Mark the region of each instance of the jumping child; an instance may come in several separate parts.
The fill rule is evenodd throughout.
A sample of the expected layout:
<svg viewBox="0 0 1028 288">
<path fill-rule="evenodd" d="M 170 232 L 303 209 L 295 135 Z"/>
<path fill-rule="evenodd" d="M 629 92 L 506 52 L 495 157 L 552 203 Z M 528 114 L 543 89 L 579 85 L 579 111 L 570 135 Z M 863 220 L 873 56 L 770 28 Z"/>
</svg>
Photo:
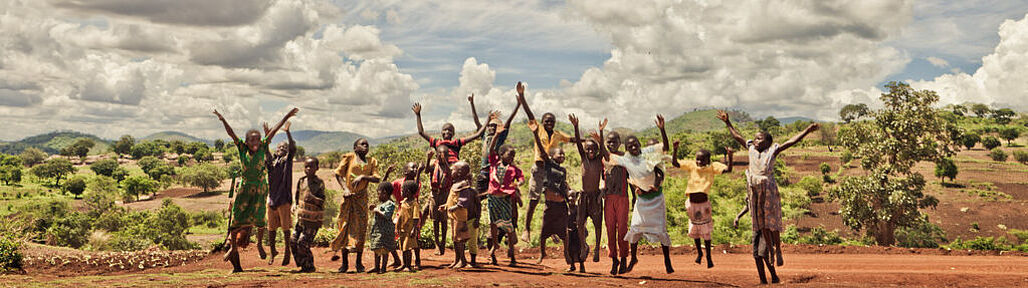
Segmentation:
<svg viewBox="0 0 1028 288">
<path fill-rule="evenodd" d="M 631 243 L 631 251 L 632 257 L 625 272 L 630 272 L 638 261 L 637 254 L 639 240 L 645 237 L 648 241 L 661 243 L 666 273 L 674 273 L 671 261 L 669 248 L 671 243 L 666 224 L 666 206 L 662 189 L 663 173 L 662 163 L 670 158 L 666 155 L 670 147 L 664 127 L 664 118 L 658 114 L 656 124 L 660 130 L 664 146 L 651 145 L 641 149 L 639 139 L 633 136 L 627 137 L 626 146 L 627 153 L 623 155 L 611 155 L 612 161 L 616 165 L 624 167 L 629 174 L 629 182 L 635 190 L 636 198 L 630 226 L 625 239 Z"/>
<path fill-rule="evenodd" d="M 704 242 L 707 254 L 707 268 L 713 268 L 711 248 L 711 233 L 713 229 L 711 204 L 709 200 L 709 191 L 712 185 L 715 175 L 732 172 L 731 164 L 733 157 L 731 148 L 726 147 L 725 163 L 711 162 L 711 152 L 705 149 L 701 149 L 695 153 L 695 161 L 680 161 L 676 158 L 672 161 L 673 166 L 678 167 L 686 172 L 689 176 L 688 185 L 685 193 L 688 198 L 686 206 L 690 221 L 689 226 L 689 236 L 694 239 L 698 255 L 695 261 L 699 265 L 703 257 L 703 251 L 701 247 L 701 237 Z M 678 155 L 679 142 L 675 141 L 672 155 Z"/>
<path fill-rule="evenodd" d="M 444 123 L 441 130 L 441 140 L 430 136 L 424 131 L 421 115 L 422 106 L 418 103 L 414 103 L 412 110 L 416 116 L 417 126 L 419 135 L 424 139 L 429 142 L 430 147 L 435 148 L 443 146 L 447 148 L 445 163 L 455 163 L 458 159 L 461 148 L 468 143 L 482 136 L 485 131 L 485 127 L 481 127 L 473 134 L 467 137 L 454 139 L 455 129 L 451 123 Z M 437 165 L 433 171 L 433 175 L 430 181 L 431 182 L 432 195 L 436 206 L 441 205 L 446 199 L 446 195 L 452 183 L 443 179 L 441 168 Z M 435 242 L 439 248 L 438 255 L 443 255 L 445 252 L 446 221 L 444 213 L 436 213 L 433 216 L 433 237 Z M 472 105 L 473 118 L 477 119 L 477 113 Z"/>
<path fill-rule="evenodd" d="M 621 149 L 621 139 L 618 132 L 612 131 L 605 139 L 603 135 L 607 121 L 602 121 L 599 127 L 599 139 L 603 139 L 606 144 L 600 146 L 600 152 L 604 159 L 603 185 L 602 189 L 604 196 L 604 215 L 607 233 L 608 256 L 612 261 L 610 275 L 628 273 L 627 258 L 629 254 L 629 245 L 625 237 L 628 231 L 629 203 L 629 196 L 630 186 L 628 182 L 628 173 L 625 167 L 614 165 L 608 161 L 611 155 L 624 155 Z"/>
<path fill-rule="evenodd" d="M 231 222 L 229 226 L 229 231 L 231 243 L 229 252 L 225 255 L 224 260 L 232 262 L 233 268 L 233 273 L 242 272 L 238 249 L 248 247 L 250 234 L 255 226 L 259 229 L 265 228 L 266 200 L 268 190 L 267 173 L 264 159 L 269 155 L 268 143 L 289 118 L 295 115 L 300 109 L 294 108 L 262 138 L 259 131 L 251 129 L 245 135 L 245 140 L 238 138 L 223 116 L 216 110 L 212 111 L 222 123 L 228 135 L 237 147 L 242 165 L 242 173 L 243 179 L 238 188 L 238 192 L 233 201 Z"/>
<path fill-rule="evenodd" d="M 552 236 L 557 236 L 564 246 L 564 250 L 569 251 L 567 233 L 569 213 L 568 200 L 569 187 L 566 180 L 567 172 L 561 165 L 565 160 L 565 154 L 559 145 L 551 147 L 546 151 L 540 151 L 539 156 L 544 160 L 540 170 L 544 177 L 542 184 L 546 205 L 544 210 L 542 230 L 540 236 L 540 257 L 536 264 L 541 264 L 546 256 L 546 242 Z M 533 133 L 537 146 L 543 146 L 538 132 L 540 127 L 535 122 L 529 122 L 529 127 Z M 567 271 L 575 271 L 576 269 L 572 262 Z"/>
<path fill-rule="evenodd" d="M 377 183 L 381 181 L 377 171 L 377 160 L 367 156 L 370 147 L 367 139 L 361 138 L 355 141 L 353 145 L 353 151 L 342 156 L 338 167 L 335 171 L 335 179 L 343 189 L 341 194 L 342 198 L 337 223 L 337 228 L 339 232 L 331 244 L 332 251 L 342 251 L 341 265 L 338 271 L 342 273 L 346 273 L 349 267 L 348 257 L 350 252 L 355 252 L 356 271 L 360 273 L 365 271 L 365 267 L 361 265 L 368 220 L 368 197 L 367 188 L 370 183 Z"/>
<path fill-rule="evenodd" d="M 297 215 L 298 220 L 290 243 L 296 264 L 300 268 L 300 272 L 305 273 L 315 272 L 314 259 L 310 247 L 323 223 L 325 194 L 325 184 L 316 174 L 319 168 L 319 162 L 317 158 L 308 156 L 304 161 L 304 168 L 305 176 L 298 180 L 295 199 L 298 208 Z"/>
<path fill-rule="evenodd" d="M 777 155 L 801 141 L 805 136 L 819 128 L 819 124 L 815 123 L 810 124 L 804 131 L 780 145 L 773 143 L 773 138 L 769 133 L 761 131 L 756 134 L 753 140 L 746 141 L 732 124 L 727 113 L 719 109 L 717 117 L 724 122 L 733 138 L 748 149 L 749 157 L 749 166 L 746 172 L 748 190 L 749 208 L 751 215 L 753 235 L 753 252 L 759 276 L 762 284 L 767 284 L 764 268 L 766 266 L 772 277 L 772 283 L 778 283 L 779 279 L 772 264 L 772 257 L 776 258 L 778 267 L 783 264 L 780 242 L 780 233 L 782 226 L 781 199 L 773 172 Z"/>
<path fill-rule="evenodd" d="M 521 106 L 520 101 L 515 101 L 517 103 L 513 111 L 505 122 L 501 122 L 498 118 L 497 112 L 491 113 L 486 125 L 486 130 L 482 140 L 482 153 L 480 169 L 479 173 L 476 179 L 476 188 L 480 194 L 487 193 L 490 191 L 490 175 L 491 167 L 488 154 L 492 151 L 505 143 L 511 124 Z M 506 236 L 513 235 L 502 229 L 497 235 L 490 233 L 487 245 L 491 251 L 495 248 L 493 244 L 500 243 L 502 238 Z M 474 94 L 467 98 L 471 104 L 473 114 L 475 113 Z M 476 127 L 481 128 L 481 124 L 476 116 L 475 121 Z M 493 257 L 493 265 L 496 265 L 495 257 Z M 516 206 L 512 211 L 516 211 Z M 492 116 L 495 113 L 497 116 Z"/>
<path fill-rule="evenodd" d="M 369 247 L 374 251 L 375 257 L 374 268 L 368 273 L 386 273 L 390 251 L 395 251 L 397 247 L 396 243 L 395 232 L 396 228 L 392 219 L 397 207 L 391 198 L 393 191 L 391 182 L 378 185 L 378 201 L 382 202 L 377 207 L 370 204 L 368 208 L 372 211 L 374 216 L 370 233 L 370 242 Z"/>
<path fill-rule="evenodd" d="M 267 160 L 268 179 L 270 188 L 267 200 L 268 243 L 270 250 L 269 265 L 273 264 L 278 253 L 275 246 L 276 231 L 279 227 L 283 230 L 284 244 L 283 243 L 284 257 L 281 265 L 288 265 L 290 260 L 290 226 L 293 225 L 291 212 L 293 207 L 291 191 L 293 162 L 296 151 L 296 146 L 290 131 L 291 122 L 287 122 L 281 129 L 286 132 L 288 141 L 279 144 L 273 156 Z M 258 230 L 258 239 L 263 237 L 263 230 Z"/>
<path fill-rule="evenodd" d="M 511 145 L 501 145 L 497 148 L 498 137 L 494 137 L 491 142 L 487 157 L 490 165 L 488 199 L 488 208 L 490 219 L 490 255 L 492 264 L 497 265 L 495 253 L 501 241 L 500 231 L 508 235 L 507 250 L 511 268 L 517 265 L 514 246 L 517 242 L 516 236 L 516 203 L 520 202 L 520 194 L 517 187 L 525 180 L 522 171 L 513 163 L 517 152 Z"/>
<path fill-rule="evenodd" d="M 604 170 L 603 160 L 599 152 L 599 141 L 592 139 L 585 139 L 581 137 L 579 125 L 579 120 L 574 114 L 570 114 L 568 119 L 574 127 L 575 133 L 575 138 L 585 140 L 576 142 L 576 146 L 579 153 L 582 164 L 582 190 L 580 194 L 576 213 L 577 217 L 573 219 L 578 225 L 577 229 L 583 233 L 583 242 L 587 235 L 586 220 L 591 218 L 595 234 L 595 248 L 593 262 L 599 262 L 599 250 L 601 234 L 602 234 L 601 226 L 604 214 L 604 207 L 600 185 Z M 600 127 L 605 126 L 605 118 Z"/>
<path fill-rule="evenodd" d="M 473 209 L 472 205 L 479 205 L 475 203 L 477 193 L 471 185 L 470 172 L 470 167 L 466 162 L 458 161 L 450 167 L 445 167 L 441 169 L 452 178 L 454 182 L 451 188 L 445 204 L 438 206 L 438 210 L 447 212 L 453 231 L 452 239 L 454 244 L 455 260 L 448 268 L 455 269 L 461 269 L 467 266 L 468 262 L 464 252 L 466 243 L 477 233 L 471 224 L 468 219 L 469 210 Z M 441 158 L 446 157 L 444 153 L 443 156 L 437 156 Z"/>
</svg>

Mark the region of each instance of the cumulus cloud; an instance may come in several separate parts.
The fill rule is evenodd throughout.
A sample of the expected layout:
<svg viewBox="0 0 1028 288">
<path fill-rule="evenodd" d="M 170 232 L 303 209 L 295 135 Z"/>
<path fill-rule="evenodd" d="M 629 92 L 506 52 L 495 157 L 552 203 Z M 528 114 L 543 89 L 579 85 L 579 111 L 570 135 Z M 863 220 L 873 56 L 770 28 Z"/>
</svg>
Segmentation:
<svg viewBox="0 0 1028 288">
<path fill-rule="evenodd" d="M 248 24 L 260 18 L 271 4 L 271 0 L 223 0 L 219 1 L 197 0 L 151 0 L 145 1 L 123 0 L 101 0 L 87 1 L 65 0 L 52 0 L 52 4 L 57 7 L 73 9 L 92 14 L 97 13 L 118 16 L 144 19 L 156 23 L 208 26 L 232 26 Z"/>
<path fill-rule="evenodd" d="M 1000 41 L 991 54 L 982 57 L 982 66 L 972 74 L 963 73 L 945 74 L 928 81 L 914 81 L 910 84 L 915 88 L 935 90 L 940 96 L 941 104 L 961 103 L 970 101 L 986 103 L 1023 110 L 1028 108 L 1028 81 L 1024 81 L 1028 75 L 1028 42 L 1028 13 L 1023 18 L 1016 20 L 1006 20 L 1000 26 L 998 32 Z"/>
</svg>

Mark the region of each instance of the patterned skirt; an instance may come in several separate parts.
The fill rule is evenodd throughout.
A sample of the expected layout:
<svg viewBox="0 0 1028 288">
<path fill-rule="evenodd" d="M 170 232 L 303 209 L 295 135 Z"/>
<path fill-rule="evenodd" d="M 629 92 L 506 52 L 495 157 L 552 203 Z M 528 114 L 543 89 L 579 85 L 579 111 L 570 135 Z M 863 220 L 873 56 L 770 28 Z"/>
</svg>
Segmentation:
<svg viewBox="0 0 1028 288">
<path fill-rule="evenodd" d="M 268 191 L 268 185 L 266 181 L 245 181 L 240 183 L 232 205 L 232 222 L 229 228 L 230 231 L 242 228 L 259 227 L 266 227 L 266 202 Z"/>
<path fill-rule="evenodd" d="M 499 229 L 511 233 L 515 233 L 514 223 L 514 219 L 512 219 L 512 211 L 513 207 L 511 201 L 510 196 L 504 196 L 488 195 L 488 210 L 491 224 L 495 225 Z"/>
</svg>

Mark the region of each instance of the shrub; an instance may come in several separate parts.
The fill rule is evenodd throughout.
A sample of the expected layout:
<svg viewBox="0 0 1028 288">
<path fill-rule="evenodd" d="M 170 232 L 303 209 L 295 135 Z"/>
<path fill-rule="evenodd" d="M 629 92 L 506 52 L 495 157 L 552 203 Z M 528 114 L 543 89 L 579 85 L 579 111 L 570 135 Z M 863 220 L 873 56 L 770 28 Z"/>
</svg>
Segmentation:
<svg viewBox="0 0 1028 288">
<path fill-rule="evenodd" d="M 936 162 L 935 170 L 934 171 L 934 175 L 939 178 L 943 181 L 945 181 L 945 178 L 950 178 L 950 181 L 952 181 L 958 173 L 958 168 L 950 158 L 944 158 Z"/>
<path fill-rule="evenodd" d="M 203 192 L 207 192 L 211 189 L 219 186 L 222 180 L 226 179 L 228 175 L 222 168 L 209 163 L 204 163 L 202 164 L 184 168 L 181 177 L 184 182 L 194 186 L 203 188 Z"/>
<path fill-rule="evenodd" d="M 338 232 L 335 228 L 330 227 L 322 226 L 319 230 L 312 244 L 319 247 L 325 247 L 329 246 Z"/>
<path fill-rule="evenodd" d="M 3 181 L 3 185 L 10 185 L 12 181 L 14 183 L 18 183 L 22 181 L 22 169 L 20 166 L 8 165 L 0 165 L 0 181 Z"/>
<path fill-rule="evenodd" d="M 811 228 L 809 234 L 801 236 L 798 230 L 794 225 L 790 225 L 782 235 L 781 238 L 783 242 L 795 244 L 826 245 L 837 245 L 843 243 L 844 239 L 839 235 L 837 230 L 828 231 L 822 226 Z"/>
<path fill-rule="evenodd" d="M 31 172 L 39 178 L 46 179 L 54 178 L 55 180 L 54 186 L 60 186 L 60 180 L 67 175 L 75 172 L 76 171 L 71 162 L 63 158 L 54 158 L 32 168 Z"/>
<path fill-rule="evenodd" d="M 977 134 L 973 133 L 967 133 L 962 136 L 960 140 L 962 145 L 967 149 L 972 149 L 977 143 L 981 141 L 981 137 Z"/>
<path fill-rule="evenodd" d="M 78 199 L 86 189 L 86 180 L 84 176 L 74 176 L 76 177 L 69 178 L 66 182 L 62 188 L 62 191 L 73 195 Z"/>
<path fill-rule="evenodd" d="M 977 236 L 974 240 L 963 241 L 959 237 L 948 245 L 946 246 L 951 249 L 966 250 L 991 250 L 998 251 L 1011 249 L 1011 246 L 1007 244 L 1006 239 L 1002 237 L 998 238 Z"/>
<path fill-rule="evenodd" d="M 921 222 L 910 227 L 899 227 L 895 232 L 898 246 L 910 248 L 938 248 L 940 243 L 946 242 L 945 233 L 939 226 L 928 221 L 926 216 Z"/>
<path fill-rule="evenodd" d="M 847 150 L 841 153 L 840 160 L 841 161 L 843 166 L 848 166 L 849 164 L 853 159 L 853 153 L 848 150 Z"/>
<path fill-rule="evenodd" d="M 808 196 L 812 196 L 811 197 L 819 195 L 822 193 L 822 181 L 816 177 L 812 176 L 805 176 L 798 182 L 794 185 L 806 191 Z"/>
<path fill-rule="evenodd" d="M 124 180 L 122 184 L 124 191 L 125 198 L 131 200 L 131 198 L 138 200 L 140 195 L 156 193 L 159 183 L 146 177 L 140 176 L 132 176 Z"/>
<path fill-rule="evenodd" d="M 1004 151 L 1003 150 L 998 148 L 993 148 L 988 155 L 992 160 L 1002 162 L 1007 160 L 1008 156 L 1008 154 Z"/>
<path fill-rule="evenodd" d="M 148 248 L 155 244 L 149 238 L 141 237 L 129 233 L 119 232 L 111 235 L 110 239 L 107 240 L 104 250 L 119 251 L 139 251 Z"/>
<path fill-rule="evenodd" d="M 1028 151 L 1024 150 L 1018 150 L 1013 152 L 1013 156 L 1016 161 L 1022 164 L 1024 164 L 1028 165 Z"/>
<path fill-rule="evenodd" d="M 23 256 L 20 250 L 20 243 L 16 240 L 8 237 L 5 235 L 0 237 L 0 269 L 5 271 L 20 270 L 22 267 Z"/>
<path fill-rule="evenodd" d="M 86 244 L 91 233 L 91 218 L 84 214 L 76 212 L 73 212 L 64 217 L 56 219 L 53 224 L 46 231 L 46 243 L 49 245 L 70 247 L 74 248 L 78 248 Z"/>
<path fill-rule="evenodd" d="M 94 218 L 113 210 L 118 210 L 123 209 L 116 205 L 119 193 L 117 184 L 114 179 L 102 176 L 93 177 L 87 188 L 83 198 L 83 202 L 87 208 L 88 214 Z"/>
<path fill-rule="evenodd" d="M 987 150 L 991 150 L 1001 145 L 1001 142 L 995 137 L 991 136 L 987 136 L 982 139 L 981 142 L 983 145 Z"/>
<path fill-rule="evenodd" d="M 1007 232 L 1019 240 L 1020 243 L 1024 244 L 1028 244 L 1028 230 L 1012 229 L 1011 229 Z"/>
<path fill-rule="evenodd" d="M 18 157 L 22 159 L 24 166 L 31 167 L 43 162 L 48 156 L 47 154 L 38 148 L 30 147 L 21 152 Z"/>
<path fill-rule="evenodd" d="M 222 222 L 224 218 L 221 213 L 214 211 L 200 211 L 202 212 L 192 213 L 190 217 L 190 226 L 204 226 L 208 228 L 215 228 L 219 226 Z"/>
<path fill-rule="evenodd" d="M 120 167 L 116 159 L 104 159 L 96 162 L 90 165 L 90 169 L 96 174 L 111 177 L 113 177 L 115 171 Z"/>
</svg>

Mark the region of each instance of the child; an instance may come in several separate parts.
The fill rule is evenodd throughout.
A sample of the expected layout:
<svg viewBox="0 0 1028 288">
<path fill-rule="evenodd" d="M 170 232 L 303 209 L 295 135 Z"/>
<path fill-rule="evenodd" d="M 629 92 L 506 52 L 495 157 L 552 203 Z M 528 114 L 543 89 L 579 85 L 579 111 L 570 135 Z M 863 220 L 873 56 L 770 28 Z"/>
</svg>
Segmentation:
<svg viewBox="0 0 1028 288">
<path fill-rule="evenodd" d="M 461 269 L 467 266 L 468 262 L 464 254 L 465 246 L 470 238 L 477 233 L 468 218 L 469 210 L 475 209 L 471 205 L 477 205 L 474 200 L 476 193 L 470 182 L 470 167 L 466 162 L 458 161 L 451 167 L 443 167 L 444 173 L 448 174 L 454 181 L 445 204 L 438 206 L 438 211 L 446 211 L 451 222 L 453 233 L 452 237 L 454 243 L 455 261 L 448 267 L 452 269 Z M 442 158 L 446 156 L 438 156 Z"/>
<path fill-rule="evenodd" d="M 441 132 L 442 139 L 437 139 L 430 136 L 425 132 L 422 124 L 421 113 L 422 106 L 418 103 L 415 103 L 412 108 L 417 120 L 418 133 L 424 139 L 429 142 L 430 147 L 434 148 L 443 147 L 447 148 L 445 156 L 446 160 L 445 163 L 453 163 L 457 161 L 461 149 L 465 144 L 482 136 L 485 131 L 485 127 L 481 127 L 473 134 L 467 137 L 463 138 L 454 139 L 454 126 L 450 123 L 443 124 Z M 442 173 L 437 166 L 431 179 L 433 197 L 437 206 L 444 201 L 450 183 L 440 177 Z M 437 213 L 433 219 L 433 225 L 434 239 L 440 249 L 438 253 L 441 256 L 445 251 L 445 241 L 446 229 L 445 218 L 442 213 Z M 472 105 L 473 118 L 477 120 L 477 113 Z"/>
<path fill-rule="evenodd" d="M 501 241 L 500 231 L 504 232 L 508 237 L 508 256 L 510 260 L 509 266 L 513 267 L 517 265 L 514 246 L 517 242 L 515 231 L 516 217 L 516 202 L 520 202 L 520 194 L 517 187 L 525 181 L 522 171 L 513 163 L 517 153 L 511 145 L 495 145 L 499 138 L 493 138 L 487 157 L 490 164 L 488 199 L 488 205 L 490 220 L 490 254 L 492 264 L 497 265 L 495 252 Z"/>
<path fill-rule="evenodd" d="M 586 219 L 579 217 L 579 203 L 583 202 L 582 196 L 582 192 L 572 191 L 567 202 L 569 206 L 569 221 L 566 229 L 567 233 L 566 237 L 567 241 L 565 245 L 566 248 L 564 252 L 566 261 L 571 267 L 567 272 L 575 272 L 574 265 L 579 263 L 579 272 L 586 273 L 584 266 L 585 259 L 588 258 L 589 248 L 585 240 L 586 232 L 583 225 L 579 224 L 577 219 Z"/>
<path fill-rule="evenodd" d="M 600 146 L 600 152 L 605 160 L 605 167 L 602 184 L 604 185 L 601 189 L 604 193 L 604 215 L 607 233 L 608 256 L 612 261 L 610 273 L 612 275 L 627 273 L 627 257 L 629 253 L 629 244 L 625 239 L 628 229 L 629 203 L 629 194 L 628 173 L 624 167 L 607 163 L 611 155 L 624 155 L 620 150 L 621 141 L 619 133 L 613 131 L 604 139 L 603 132 L 606 125 L 605 121 L 599 126 L 599 138 L 605 140 L 605 145 Z"/>
<path fill-rule="evenodd" d="M 531 224 L 536 206 L 543 194 L 544 187 L 541 183 L 545 181 L 546 175 L 545 161 L 541 155 L 548 151 L 554 147 L 559 147 L 563 144 L 574 140 L 564 133 L 554 129 L 556 121 L 555 115 L 551 113 L 544 113 L 541 120 L 542 129 L 533 130 L 534 136 L 541 138 L 534 146 L 535 153 L 534 164 L 531 171 L 531 177 L 529 181 L 529 198 L 530 200 L 525 221 L 525 230 L 522 235 L 521 239 L 528 242 L 530 237 Z M 519 81 L 516 87 L 519 103 L 523 106 L 528 119 L 528 126 L 540 126 L 530 109 L 524 96 L 524 86 Z"/>
<path fill-rule="evenodd" d="M 354 142 L 353 151 L 342 156 L 339 166 L 335 171 L 335 179 L 343 189 L 337 225 L 339 232 L 331 244 L 332 251 L 342 251 L 342 260 L 338 272 L 343 273 L 347 272 L 349 266 L 348 257 L 350 252 L 356 253 L 356 271 L 360 273 L 365 271 L 362 261 L 363 248 L 367 229 L 368 217 L 367 209 L 368 205 L 368 197 L 367 188 L 370 183 L 377 183 L 381 181 L 377 171 L 377 160 L 367 156 L 369 149 L 368 141 L 362 137 Z"/>
<path fill-rule="evenodd" d="M 282 227 L 284 239 L 284 257 L 281 265 L 288 265 L 290 260 L 290 233 L 289 229 L 292 224 L 292 193 L 291 189 L 293 162 L 296 149 L 290 130 L 291 123 L 287 122 L 281 129 L 286 132 L 288 142 L 279 143 L 273 156 L 267 160 L 268 179 L 270 188 L 267 200 L 267 217 L 270 252 L 269 265 L 274 263 L 274 259 L 278 253 L 275 246 L 276 230 Z M 258 239 L 262 238 L 264 230 L 258 230 Z"/>
<path fill-rule="evenodd" d="M 391 198 L 393 191 L 391 183 L 379 185 L 378 194 L 378 201 L 382 202 L 378 206 L 370 205 L 368 209 L 372 211 L 374 216 L 370 233 L 370 248 L 375 252 L 375 259 L 374 268 L 368 273 L 382 273 L 386 272 L 390 251 L 395 251 L 397 247 L 395 239 L 395 230 L 396 228 L 392 219 L 396 209 L 396 205 Z"/>
<path fill-rule="evenodd" d="M 546 255 L 546 243 L 550 236 L 557 236 L 564 246 L 565 252 L 569 249 L 568 245 L 567 230 L 569 213 L 567 203 L 569 188 L 566 180 L 567 172 L 561 165 L 565 159 L 564 151 L 558 146 L 554 146 L 547 151 L 541 151 L 539 155 L 543 160 L 542 171 L 546 176 L 542 183 L 544 188 L 546 206 L 544 210 L 542 231 L 540 235 L 540 257 L 536 264 L 541 264 Z M 530 122 L 529 127 L 533 133 L 536 144 L 542 145 L 538 131 L 540 130 L 537 124 Z M 570 268 L 566 271 L 576 271 L 572 262 Z"/>
<path fill-rule="evenodd" d="M 245 141 L 237 137 L 233 130 L 222 115 L 216 110 L 212 111 L 222 123 L 228 135 L 238 148 L 243 178 L 238 188 L 238 194 L 233 201 L 232 216 L 229 226 L 229 232 L 231 241 L 230 250 L 223 259 L 231 262 L 233 266 L 233 273 L 242 272 L 238 249 L 246 247 L 249 243 L 250 232 L 255 227 L 260 229 L 265 227 L 266 199 L 268 188 L 265 158 L 268 154 L 268 143 L 286 121 L 297 113 L 299 109 L 293 107 L 274 128 L 269 130 L 262 140 L 258 130 L 247 130 Z M 231 192 L 229 197 L 233 196 Z"/>
<path fill-rule="evenodd" d="M 749 150 L 749 166 L 746 172 L 748 190 L 749 206 L 752 221 L 754 256 L 759 276 L 762 284 L 767 284 L 764 268 L 766 266 L 772 277 L 772 283 L 778 283 L 779 279 L 771 262 L 771 257 L 777 257 L 777 265 L 781 267 L 783 263 L 780 244 L 780 232 L 782 228 L 782 220 L 780 196 L 773 171 L 776 158 L 778 154 L 799 142 L 808 134 L 815 131 L 819 128 L 819 124 L 815 123 L 810 124 L 804 131 L 780 145 L 774 144 L 771 135 L 766 132 L 758 132 L 753 139 L 747 142 L 733 126 L 726 112 L 719 110 L 717 117 L 724 122 L 733 138 Z"/>
<path fill-rule="evenodd" d="M 437 207 L 446 203 L 448 193 L 452 186 L 453 182 L 449 174 L 444 171 L 454 162 L 449 162 L 449 146 L 443 145 L 435 146 L 435 158 L 429 163 L 431 172 L 425 171 L 427 173 L 431 173 L 430 185 L 433 203 L 433 207 Z M 433 240 L 438 250 L 436 255 L 444 255 L 446 244 L 446 234 L 448 217 L 445 212 L 434 209 L 429 209 L 433 211 L 432 215 L 433 223 Z"/>
<path fill-rule="evenodd" d="M 420 269 L 420 248 L 417 241 L 420 237 L 421 220 L 426 219 L 420 216 L 422 210 L 419 201 L 421 185 L 420 177 L 421 173 L 429 164 L 434 154 L 434 150 L 429 150 L 427 156 L 425 165 L 419 165 L 413 162 L 407 163 L 404 174 L 404 178 L 393 181 L 392 184 L 394 193 L 393 196 L 400 205 L 400 211 L 397 215 L 397 219 L 401 219 L 399 215 L 409 215 L 404 219 L 405 223 L 412 222 L 413 227 L 407 224 L 406 233 L 416 237 L 407 244 L 411 249 L 404 249 L 404 244 L 400 244 L 401 249 L 409 254 L 413 249 L 414 259 L 417 264 L 413 266 L 405 266 L 413 272 L 417 269 Z M 407 182 L 411 182 L 414 186 L 411 191 L 406 191 L 404 186 Z M 406 234 L 397 232 L 398 241 L 401 241 Z M 402 271 L 405 267 L 400 266 L 396 270 L 397 272 Z M 398 232 L 401 227 L 398 222 L 397 226 Z M 403 262 L 409 264 L 409 259 Z M 408 196 L 407 192 L 411 192 Z"/>
<path fill-rule="evenodd" d="M 300 272 L 305 273 L 315 272 L 314 259 L 310 247 L 315 238 L 318 231 L 322 225 L 324 212 L 325 188 L 324 182 L 316 175 L 319 165 L 318 159 L 314 157 L 307 157 L 304 162 L 304 168 L 305 176 L 298 181 L 295 199 L 297 203 L 297 221 L 290 244 L 293 251 L 296 265 L 301 268 Z"/>
<path fill-rule="evenodd" d="M 593 262 L 599 262 L 599 250 L 601 234 L 601 226 L 604 210 L 604 206 L 600 189 L 600 183 L 604 169 L 603 160 L 599 153 L 599 141 L 592 139 L 576 142 L 576 146 L 579 153 L 582 164 L 582 190 L 579 196 L 580 200 L 577 206 L 577 218 L 571 219 L 579 225 L 578 230 L 582 231 L 584 235 L 587 235 L 586 220 L 591 218 L 595 234 L 595 248 Z M 568 119 L 574 127 L 575 133 L 575 138 L 582 139 L 580 132 L 578 119 L 574 114 L 570 114 Z M 601 131 L 605 125 L 606 119 L 600 123 Z M 585 241 L 585 236 L 581 239 Z"/>
<path fill-rule="evenodd" d="M 402 185 L 403 199 L 400 205 L 399 211 L 396 215 L 394 221 L 396 229 L 396 234 L 398 238 L 398 248 L 403 251 L 403 265 L 394 271 L 399 272 L 406 268 L 411 272 L 415 272 L 420 269 L 419 265 L 412 265 L 411 260 L 411 251 L 413 250 L 418 261 L 420 259 L 418 241 L 420 232 L 419 223 L 422 218 L 420 205 L 416 194 L 419 189 L 420 183 L 420 176 L 415 180 L 405 180 Z"/>
<path fill-rule="evenodd" d="M 689 226 L 689 236 L 693 238 L 698 255 L 695 262 L 700 265 L 703 255 L 700 244 L 701 237 L 705 242 L 707 253 L 707 268 L 713 268 L 711 249 L 711 233 L 713 229 L 711 204 L 708 199 L 714 176 L 719 174 L 732 172 L 732 148 L 726 147 L 725 164 L 718 162 L 710 162 L 711 152 L 703 148 L 697 152 L 694 161 L 687 161 L 681 162 L 677 159 L 673 159 L 672 165 L 680 168 L 689 174 L 688 186 L 685 193 L 689 200 L 686 205 L 690 221 Z M 677 155 L 679 142 L 675 141 L 673 155 Z"/>
<path fill-rule="evenodd" d="M 644 237 L 651 242 L 660 242 L 664 258 L 666 273 L 674 273 L 669 254 L 670 238 L 667 232 L 666 221 L 666 208 L 661 186 L 663 172 L 662 163 L 670 158 L 665 154 L 670 148 L 664 128 L 664 118 L 658 114 L 656 123 L 661 132 L 663 147 L 652 145 L 641 149 L 639 139 L 633 136 L 628 137 L 626 143 L 627 155 L 610 155 L 615 165 L 623 166 L 629 174 L 629 182 L 634 189 L 637 196 L 634 205 L 631 223 L 625 239 L 631 243 L 631 250 L 632 258 L 625 272 L 630 272 L 638 261 L 637 254 L 639 240 Z"/>
<path fill-rule="evenodd" d="M 481 164 L 479 173 L 476 179 L 476 188 L 481 195 L 490 191 L 490 175 L 491 167 L 488 154 L 498 147 L 504 145 L 512 122 L 521 106 L 520 101 L 515 101 L 517 103 L 513 111 L 505 122 L 501 122 L 498 118 L 498 112 L 491 113 L 487 121 L 485 134 L 483 135 Z M 496 235 L 490 233 L 488 240 L 488 246 L 491 251 L 495 250 L 493 244 L 500 243 L 500 239 L 508 235 L 506 230 L 502 230 Z M 467 98 L 471 104 L 473 113 L 475 113 L 474 94 Z M 475 123 L 477 127 L 481 128 L 481 124 L 475 116 Z M 493 261 L 492 265 L 496 265 L 495 257 L 492 257 Z M 511 210 L 506 213 L 510 214 Z"/>
</svg>

